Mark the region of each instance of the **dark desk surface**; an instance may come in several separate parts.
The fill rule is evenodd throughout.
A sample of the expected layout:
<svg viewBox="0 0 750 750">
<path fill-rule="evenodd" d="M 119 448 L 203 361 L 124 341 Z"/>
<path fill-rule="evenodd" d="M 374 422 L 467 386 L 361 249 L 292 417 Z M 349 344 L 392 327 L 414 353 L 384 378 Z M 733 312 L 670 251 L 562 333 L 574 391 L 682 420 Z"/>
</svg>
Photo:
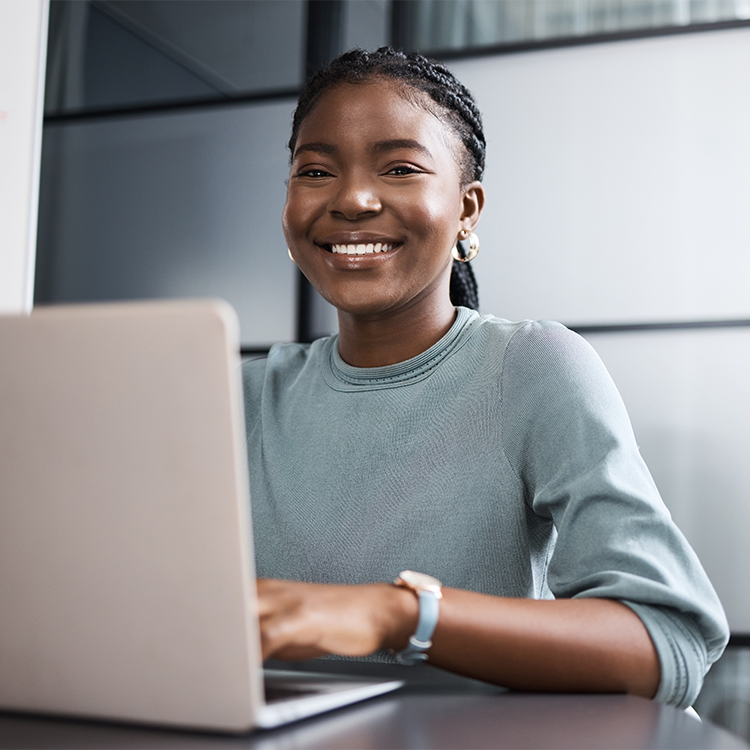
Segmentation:
<svg viewBox="0 0 750 750">
<path fill-rule="evenodd" d="M 629 696 L 539 695 L 535 694 L 428 691 L 413 687 L 280 729 L 238 736 L 226 736 L 80 721 L 39 718 L 0 713 L 0 748 L 252 748 L 270 750 L 286 748 L 356 749 L 415 748 L 472 748 L 576 748 L 622 748 L 630 750 L 645 748 L 748 748 L 742 740 L 706 722 L 702 723 L 676 709 Z"/>
</svg>

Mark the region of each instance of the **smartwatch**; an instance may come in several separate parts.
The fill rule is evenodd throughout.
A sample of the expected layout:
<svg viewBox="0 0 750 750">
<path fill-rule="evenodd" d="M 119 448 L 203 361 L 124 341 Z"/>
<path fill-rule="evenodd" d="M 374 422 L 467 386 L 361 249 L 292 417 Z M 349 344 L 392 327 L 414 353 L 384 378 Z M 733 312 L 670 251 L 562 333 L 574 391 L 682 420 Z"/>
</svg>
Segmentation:
<svg viewBox="0 0 750 750">
<path fill-rule="evenodd" d="M 439 601 L 442 597 L 442 585 L 440 581 L 428 575 L 408 570 L 400 572 L 393 584 L 410 589 L 418 596 L 419 606 L 419 618 L 416 630 L 410 638 L 406 648 L 395 654 L 396 662 L 407 665 L 413 665 L 427 659 L 426 651 L 431 647 L 432 643 L 431 639 L 438 621 L 439 609 Z"/>
</svg>

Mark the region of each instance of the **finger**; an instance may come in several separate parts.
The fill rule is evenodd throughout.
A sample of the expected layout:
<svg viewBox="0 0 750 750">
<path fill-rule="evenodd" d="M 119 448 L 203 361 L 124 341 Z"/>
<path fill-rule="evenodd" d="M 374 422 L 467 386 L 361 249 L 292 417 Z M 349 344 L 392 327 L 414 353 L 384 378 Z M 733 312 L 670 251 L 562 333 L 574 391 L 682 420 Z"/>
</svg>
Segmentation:
<svg viewBox="0 0 750 750">
<path fill-rule="evenodd" d="M 299 621 L 274 614 L 269 614 L 261 623 L 261 648 L 264 660 L 271 657 L 289 660 L 298 660 L 318 657 L 327 653 L 311 637 L 311 632 L 309 628 L 304 628 Z"/>
</svg>

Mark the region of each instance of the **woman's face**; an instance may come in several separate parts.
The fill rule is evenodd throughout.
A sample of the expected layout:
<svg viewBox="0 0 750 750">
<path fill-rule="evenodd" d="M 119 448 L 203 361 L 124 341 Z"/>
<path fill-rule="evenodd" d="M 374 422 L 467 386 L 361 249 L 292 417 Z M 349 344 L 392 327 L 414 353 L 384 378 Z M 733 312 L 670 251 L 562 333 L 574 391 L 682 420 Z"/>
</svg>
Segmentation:
<svg viewBox="0 0 750 750">
<path fill-rule="evenodd" d="M 447 300 L 452 250 L 461 228 L 474 229 L 481 207 L 462 190 L 456 154 L 463 146 L 452 130 L 429 111 L 405 99 L 400 86 L 390 81 L 376 80 L 362 85 L 341 84 L 324 94 L 301 126 L 293 157 L 283 221 L 287 243 L 298 266 L 322 296 L 342 312 L 363 316 L 375 316 Z M 473 182 L 474 193 L 482 188 Z"/>
</svg>

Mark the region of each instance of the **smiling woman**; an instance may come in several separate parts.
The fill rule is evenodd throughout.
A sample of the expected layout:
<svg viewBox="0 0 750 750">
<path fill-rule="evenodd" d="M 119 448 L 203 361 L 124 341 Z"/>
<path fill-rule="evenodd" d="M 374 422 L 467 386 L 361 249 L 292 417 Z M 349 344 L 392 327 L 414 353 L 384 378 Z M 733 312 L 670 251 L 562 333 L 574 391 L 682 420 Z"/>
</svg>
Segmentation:
<svg viewBox="0 0 750 750">
<path fill-rule="evenodd" d="M 727 626 L 721 606 L 696 557 L 670 519 L 638 451 L 623 404 L 597 356 L 584 341 L 556 323 L 512 322 L 476 313 L 476 289 L 460 246 L 469 237 L 473 254 L 477 248 L 475 231 L 483 208 L 484 139 L 479 113 L 468 91 L 439 63 L 386 50 L 346 53 L 313 78 L 300 98 L 290 142 L 291 166 L 283 223 L 290 255 L 318 291 L 338 309 L 340 334 L 305 345 L 282 345 L 245 367 L 246 412 L 264 656 L 294 660 L 330 655 L 408 663 L 421 661 L 516 689 L 628 692 L 686 706 L 697 696 L 705 672 L 727 644 Z"/>
</svg>

